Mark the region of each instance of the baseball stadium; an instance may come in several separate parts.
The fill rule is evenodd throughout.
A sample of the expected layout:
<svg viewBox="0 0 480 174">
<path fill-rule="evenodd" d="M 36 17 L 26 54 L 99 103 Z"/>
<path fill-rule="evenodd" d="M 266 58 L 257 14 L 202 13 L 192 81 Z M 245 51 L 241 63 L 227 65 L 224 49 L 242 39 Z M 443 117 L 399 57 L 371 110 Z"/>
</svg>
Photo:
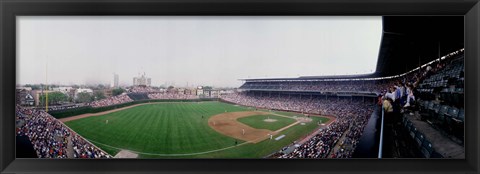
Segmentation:
<svg viewBox="0 0 480 174">
<path fill-rule="evenodd" d="M 104 95 L 96 97 L 97 91 L 80 87 L 51 87 L 35 91 L 29 86 L 17 87 L 16 126 L 17 158 L 205 158 L 420 158 L 465 158 L 464 145 L 464 68 L 463 17 L 382 17 L 383 25 L 382 35 L 376 70 L 371 74 L 305 76 L 277 78 L 241 78 L 241 85 L 234 88 L 215 88 L 204 86 L 189 88 L 172 87 L 158 88 L 151 85 L 151 79 L 144 74 L 133 78 L 133 84 L 120 91 L 115 88 L 101 89 Z M 69 95 L 75 96 L 75 102 L 67 102 L 62 99 Z M 114 86 L 118 86 L 118 75 L 114 75 Z M 83 99 L 85 93 L 95 97 Z M 413 21 L 417 26 L 407 25 Z"/>
</svg>

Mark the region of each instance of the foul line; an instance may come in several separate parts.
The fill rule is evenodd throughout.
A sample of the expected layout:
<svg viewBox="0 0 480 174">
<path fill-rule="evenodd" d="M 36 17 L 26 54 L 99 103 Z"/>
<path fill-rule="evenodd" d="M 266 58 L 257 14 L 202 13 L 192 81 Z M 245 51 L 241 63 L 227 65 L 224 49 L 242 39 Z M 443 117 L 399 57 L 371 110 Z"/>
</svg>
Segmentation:
<svg viewBox="0 0 480 174">
<path fill-rule="evenodd" d="M 247 144 L 250 142 L 246 142 L 236 145 L 237 146 L 232 146 L 220 149 L 213 150 L 209 151 L 192 153 L 184 154 L 164 154 L 152 153 L 140 152 L 127 149 L 124 149 L 112 146 L 95 141 L 91 140 L 88 141 L 93 142 L 105 146 L 119 150 L 126 150 L 134 153 L 146 155 L 166 156 L 187 156 L 204 154 L 221 151 L 236 147 Z"/>
</svg>

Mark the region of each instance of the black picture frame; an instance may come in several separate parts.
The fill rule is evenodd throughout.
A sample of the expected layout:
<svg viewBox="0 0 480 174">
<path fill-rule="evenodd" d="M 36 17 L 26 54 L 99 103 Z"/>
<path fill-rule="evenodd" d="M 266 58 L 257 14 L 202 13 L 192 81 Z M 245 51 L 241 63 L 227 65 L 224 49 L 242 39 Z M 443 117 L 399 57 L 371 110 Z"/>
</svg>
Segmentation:
<svg viewBox="0 0 480 174">
<path fill-rule="evenodd" d="M 427 172 L 442 173 L 479 173 L 479 145 L 478 94 L 478 77 L 479 57 L 480 5 L 477 0 L 467 0 L 463 1 L 453 0 L 334 0 L 229 0 L 207 0 L 203 1 L 185 0 L 108 0 L 102 1 L 80 0 L 0 0 L 0 36 L 1 40 L 0 79 L 0 173 L 52 173 L 56 172 L 67 173 L 103 173 L 107 172 L 156 173 L 343 173 L 347 172 L 370 173 L 374 172 L 383 173 L 423 173 Z M 465 92 L 469 95 L 465 98 L 467 121 L 465 125 L 465 143 L 466 159 L 361 159 L 295 160 L 231 159 L 227 160 L 221 159 L 198 160 L 190 159 L 144 159 L 140 160 L 130 159 L 99 159 L 87 160 L 77 159 L 59 160 L 37 159 L 15 159 L 15 143 L 14 122 L 15 94 L 16 16 L 51 15 L 55 16 L 70 15 L 116 15 L 120 16 L 133 15 L 283 15 L 423 15 L 465 15 Z"/>
</svg>

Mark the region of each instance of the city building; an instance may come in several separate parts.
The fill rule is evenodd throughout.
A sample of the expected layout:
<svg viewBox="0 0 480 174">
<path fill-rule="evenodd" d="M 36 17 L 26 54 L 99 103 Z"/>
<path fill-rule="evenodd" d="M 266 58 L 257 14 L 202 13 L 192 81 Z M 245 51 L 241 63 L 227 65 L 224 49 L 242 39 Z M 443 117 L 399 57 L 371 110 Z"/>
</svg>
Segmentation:
<svg viewBox="0 0 480 174">
<path fill-rule="evenodd" d="M 84 88 L 78 88 L 80 89 L 76 89 L 74 98 L 77 98 L 79 93 L 86 93 L 93 94 L 93 90 L 92 89 Z"/>
<path fill-rule="evenodd" d="M 113 83 L 111 87 L 116 88 L 120 87 L 119 86 L 119 75 L 118 74 L 114 74 L 114 76 Z"/>
<path fill-rule="evenodd" d="M 133 78 L 133 86 L 145 86 L 143 87 L 147 86 L 147 87 L 151 86 L 151 78 L 147 78 L 145 75 L 145 72 L 142 76 L 136 77 Z"/>
<path fill-rule="evenodd" d="M 203 95 L 202 96 L 204 95 L 204 91 L 202 86 L 198 86 L 200 87 L 197 87 L 196 91 L 196 95 L 199 96 Z"/>
<path fill-rule="evenodd" d="M 104 89 L 103 93 L 104 92 L 105 97 L 112 97 L 113 95 L 112 93 L 112 89 Z"/>
<path fill-rule="evenodd" d="M 58 92 L 62 92 L 64 94 L 68 94 L 71 90 L 75 90 L 74 89 L 73 87 L 54 87 L 56 88 L 52 88 L 52 91 Z"/>
<path fill-rule="evenodd" d="M 33 96 L 30 94 L 32 90 L 32 88 L 28 87 L 18 87 L 16 88 L 17 96 L 17 101 L 16 99 L 17 104 L 19 104 L 23 106 L 33 106 L 35 101 L 34 100 Z"/>
</svg>

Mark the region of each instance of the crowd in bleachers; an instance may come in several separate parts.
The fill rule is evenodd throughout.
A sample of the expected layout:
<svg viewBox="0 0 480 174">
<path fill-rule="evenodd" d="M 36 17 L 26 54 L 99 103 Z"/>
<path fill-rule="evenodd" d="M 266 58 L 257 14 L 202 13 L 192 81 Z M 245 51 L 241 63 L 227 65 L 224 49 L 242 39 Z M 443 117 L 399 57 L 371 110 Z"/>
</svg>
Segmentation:
<svg viewBox="0 0 480 174">
<path fill-rule="evenodd" d="M 391 80 L 363 80 L 361 81 L 305 81 L 283 82 L 274 82 L 276 81 L 268 82 L 247 82 L 240 87 L 240 89 L 246 89 L 253 90 L 257 89 L 264 90 L 273 90 L 296 91 L 307 91 L 330 92 L 356 92 L 360 91 L 362 92 L 379 93 L 383 90 L 385 86 L 391 85 Z"/>
<path fill-rule="evenodd" d="M 49 111 L 57 111 L 64 110 L 73 109 L 85 106 L 85 104 L 81 103 L 77 104 L 73 104 L 59 105 L 49 105 L 48 108 Z M 38 109 L 44 109 L 44 107 L 38 107 Z"/>
<path fill-rule="evenodd" d="M 70 134 L 70 131 L 45 112 L 41 111 L 21 108 L 22 107 L 18 106 L 16 108 L 17 119 L 21 119 L 24 123 L 19 127 L 17 127 L 17 135 L 27 136 L 32 143 L 33 147 L 37 154 L 38 158 L 67 158 L 66 147 L 67 149 L 67 138 Z"/>
<path fill-rule="evenodd" d="M 75 133 L 74 131 L 71 139 L 73 146 L 73 152 L 74 158 L 110 158 L 110 156 L 86 141 Z"/>
<path fill-rule="evenodd" d="M 180 93 L 175 93 L 165 92 L 163 93 L 158 93 L 148 94 L 148 97 L 151 99 L 198 99 L 199 97 L 195 95 L 192 95 Z"/>
<path fill-rule="evenodd" d="M 352 155 L 357 145 L 365 127 L 367 124 L 370 117 L 369 112 L 358 115 L 359 116 L 355 117 L 350 126 L 350 130 L 346 134 L 344 139 L 340 144 L 340 150 L 333 153 L 331 157 L 334 158 L 348 158 L 352 157 Z"/>
<path fill-rule="evenodd" d="M 109 97 L 105 99 L 95 101 L 88 103 L 88 105 L 94 108 L 102 107 L 120 104 L 131 102 L 135 100 L 161 99 L 198 99 L 199 97 L 195 95 L 181 93 L 173 92 L 153 92 L 149 90 L 150 92 L 151 93 L 141 92 L 131 92 L 122 94 L 117 96 Z M 131 88 L 134 89 L 150 89 L 152 88 L 143 87 L 141 88 Z M 136 91 L 140 91 L 142 90 L 138 90 Z"/>
<path fill-rule="evenodd" d="M 110 97 L 105 99 L 94 101 L 88 104 L 92 107 L 95 108 L 99 107 L 103 107 L 113 105 L 121 104 L 134 101 L 126 94 L 119 94 L 121 95 Z"/>
<path fill-rule="evenodd" d="M 68 144 L 68 137 L 75 133 L 72 131 L 59 121 L 47 113 L 42 110 L 38 110 L 23 108 L 17 105 L 16 110 L 16 121 L 17 125 L 16 134 L 20 136 L 27 136 L 31 142 L 39 158 L 74 158 L 67 156 Z M 76 147 L 88 147 L 86 148 L 79 148 L 75 153 L 82 154 L 88 154 L 90 158 L 110 158 L 110 156 L 87 142 L 80 137 L 74 136 L 76 138 L 72 138 L 72 141 Z M 74 156 L 75 158 L 82 156 Z"/>
<path fill-rule="evenodd" d="M 160 90 L 152 88 L 153 87 L 144 87 L 140 86 L 137 86 L 130 88 L 128 91 L 132 93 L 153 93 L 160 92 Z"/>
</svg>

